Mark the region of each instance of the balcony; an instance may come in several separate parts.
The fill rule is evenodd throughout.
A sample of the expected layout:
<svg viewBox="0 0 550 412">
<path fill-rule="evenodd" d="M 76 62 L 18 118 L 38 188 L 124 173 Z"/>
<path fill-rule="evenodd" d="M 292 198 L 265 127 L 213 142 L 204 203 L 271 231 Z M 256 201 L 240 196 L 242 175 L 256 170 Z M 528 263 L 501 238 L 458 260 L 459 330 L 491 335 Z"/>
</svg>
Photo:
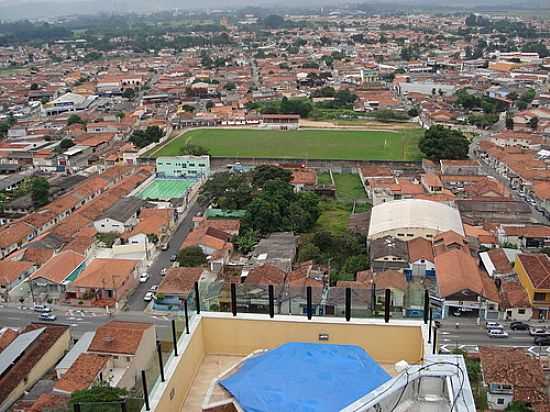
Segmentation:
<svg viewBox="0 0 550 412">
<path fill-rule="evenodd" d="M 247 313 L 202 312 L 189 318 L 189 333 L 183 332 L 177 339 L 177 357 L 174 352 L 164 364 L 164 378 L 149 383 L 149 405 L 142 409 L 161 412 L 183 411 L 190 412 L 238 410 L 238 401 L 220 385 L 220 380 L 234 373 L 250 358 L 292 342 L 338 345 L 353 345 L 364 350 L 389 376 L 387 382 L 349 403 L 342 411 L 449 411 L 462 412 L 476 410 L 462 356 L 431 354 L 437 351 L 428 327 L 423 321 L 409 320 L 390 320 L 371 318 L 346 320 L 345 318 L 274 315 Z M 297 372 L 289 368 L 289 377 Z M 395 367 L 399 361 L 401 369 Z"/>
</svg>

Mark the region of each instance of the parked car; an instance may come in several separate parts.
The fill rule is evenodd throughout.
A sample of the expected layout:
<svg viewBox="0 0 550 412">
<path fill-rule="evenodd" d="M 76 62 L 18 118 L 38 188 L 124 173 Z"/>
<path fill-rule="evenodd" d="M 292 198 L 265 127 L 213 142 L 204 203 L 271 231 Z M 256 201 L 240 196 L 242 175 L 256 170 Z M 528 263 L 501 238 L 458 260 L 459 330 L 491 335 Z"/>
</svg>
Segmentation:
<svg viewBox="0 0 550 412">
<path fill-rule="evenodd" d="M 149 274 L 145 272 L 146 273 L 141 274 L 139 280 L 140 283 L 145 283 L 149 280 L 150 276 Z"/>
<path fill-rule="evenodd" d="M 490 321 L 486 321 L 486 328 L 489 329 L 504 329 L 502 324 L 501 324 L 497 322 Z"/>
<path fill-rule="evenodd" d="M 165 276 L 167 272 L 167 268 L 163 268 L 161 271 L 161 276 Z"/>
<path fill-rule="evenodd" d="M 172 254 L 170 257 L 170 261 L 173 262 L 175 262 L 177 260 L 177 256 L 176 254 Z"/>
<path fill-rule="evenodd" d="M 540 346 L 550 346 L 550 336 L 538 336 L 534 338 L 534 341 L 535 345 Z"/>
<path fill-rule="evenodd" d="M 515 322 L 511 322 L 510 327 L 511 330 L 529 330 L 530 327 L 529 326 L 527 323 L 519 321 L 513 321 Z"/>
<path fill-rule="evenodd" d="M 169 243 L 163 243 L 161 246 L 161 250 L 163 251 L 167 251 L 169 248 Z"/>
<path fill-rule="evenodd" d="M 51 313 L 41 313 L 39 316 L 39 320 L 44 321 L 55 321 L 57 316 Z"/>
<path fill-rule="evenodd" d="M 153 292 L 154 293 L 158 291 L 159 287 L 159 285 L 154 285 L 150 287 L 149 292 Z"/>
<path fill-rule="evenodd" d="M 508 333 L 502 329 L 496 328 L 494 329 L 488 329 L 487 331 L 487 335 L 490 337 L 500 338 L 504 338 L 508 337 Z"/>
<path fill-rule="evenodd" d="M 32 309 L 36 312 L 43 313 L 50 313 L 52 310 L 48 306 L 39 304 L 35 304 Z"/>
<path fill-rule="evenodd" d="M 144 299 L 144 301 L 147 302 L 149 302 L 155 299 L 155 294 L 153 292 L 149 291 L 145 294 Z"/>
<path fill-rule="evenodd" d="M 550 336 L 550 333 L 546 328 L 542 327 L 533 327 L 529 329 L 529 334 L 532 336 Z"/>
</svg>

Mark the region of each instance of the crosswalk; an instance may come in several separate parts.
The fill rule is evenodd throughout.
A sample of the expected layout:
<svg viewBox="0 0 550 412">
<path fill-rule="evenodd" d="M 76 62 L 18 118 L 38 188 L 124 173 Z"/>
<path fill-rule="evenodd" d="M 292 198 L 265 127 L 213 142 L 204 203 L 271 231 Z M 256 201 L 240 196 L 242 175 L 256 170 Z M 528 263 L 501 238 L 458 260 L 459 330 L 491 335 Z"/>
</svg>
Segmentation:
<svg viewBox="0 0 550 412">
<path fill-rule="evenodd" d="M 459 345 L 451 344 L 444 344 L 439 347 L 441 353 L 451 353 L 457 349 L 470 353 L 479 353 L 479 345 L 473 345 L 463 344 Z M 516 345 L 501 345 L 501 346 L 526 349 L 530 354 L 537 356 L 550 356 L 550 346 L 538 346 Z"/>
</svg>

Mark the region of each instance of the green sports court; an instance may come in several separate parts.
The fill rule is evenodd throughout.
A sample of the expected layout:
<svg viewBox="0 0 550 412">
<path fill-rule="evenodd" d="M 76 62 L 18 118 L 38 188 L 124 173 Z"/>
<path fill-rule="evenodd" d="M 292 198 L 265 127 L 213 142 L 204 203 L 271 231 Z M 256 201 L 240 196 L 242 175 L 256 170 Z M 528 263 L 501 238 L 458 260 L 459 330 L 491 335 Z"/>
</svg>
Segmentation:
<svg viewBox="0 0 550 412">
<path fill-rule="evenodd" d="M 150 184 L 137 194 L 138 197 L 145 200 L 152 200 L 167 201 L 174 198 L 180 198 L 184 196 L 187 191 L 196 181 L 189 179 L 155 179 Z"/>
</svg>

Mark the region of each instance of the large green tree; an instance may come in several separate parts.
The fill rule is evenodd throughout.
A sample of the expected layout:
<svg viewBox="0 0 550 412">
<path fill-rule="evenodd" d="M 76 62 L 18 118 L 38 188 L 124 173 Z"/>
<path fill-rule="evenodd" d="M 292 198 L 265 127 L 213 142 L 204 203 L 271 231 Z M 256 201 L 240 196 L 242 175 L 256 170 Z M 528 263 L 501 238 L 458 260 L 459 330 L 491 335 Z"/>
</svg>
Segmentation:
<svg viewBox="0 0 550 412">
<path fill-rule="evenodd" d="M 35 207 L 39 207 L 44 205 L 48 203 L 49 199 L 49 189 L 50 185 L 46 179 L 42 177 L 36 177 L 32 179 L 31 188 L 31 195 L 33 203 Z"/>
<path fill-rule="evenodd" d="M 440 125 L 430 127 L 426 132 L 424 136 L 419 143 L 419 147 L 426 157 L 433 160 L 448 159 L 460 160 L 468 158 L 469 141 L 460 131 L 446 128 Z"/>
<path fill-rule="evenodd" d="M 185 248 L 180 251 L 177 257 L 178 262 L 181 267 L 194 267 L 201 266 L 207 263 L 206 256 L 202 250 L 199 246 L 191 246 Z"/>
</svg>

